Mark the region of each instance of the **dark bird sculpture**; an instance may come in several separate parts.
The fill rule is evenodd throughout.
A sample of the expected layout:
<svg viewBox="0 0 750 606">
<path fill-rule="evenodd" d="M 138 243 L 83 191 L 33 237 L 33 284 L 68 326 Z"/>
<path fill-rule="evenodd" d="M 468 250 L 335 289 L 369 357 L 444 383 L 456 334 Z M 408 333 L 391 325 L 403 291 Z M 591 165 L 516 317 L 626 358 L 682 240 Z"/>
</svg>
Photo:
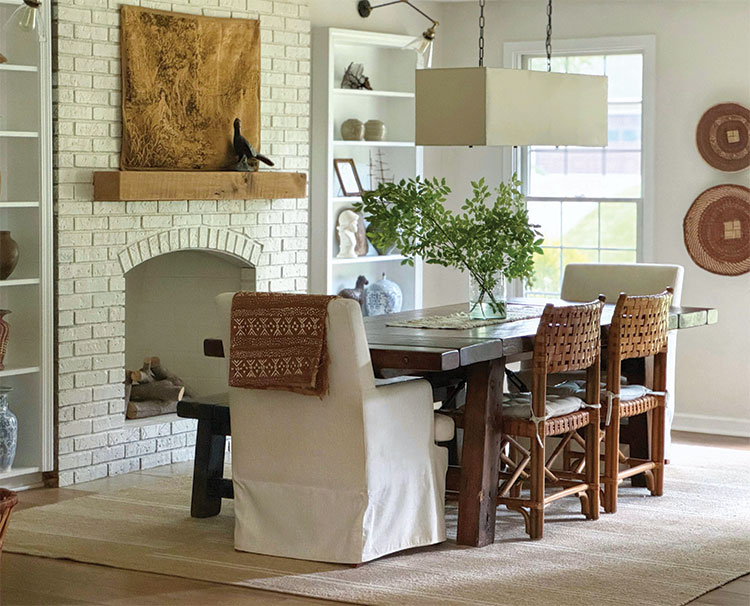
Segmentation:
<svg viewBox="0 0 750 606">
<path fill-rule="evenodd" d="M 239 118 L 234 119 L 234 130 L 233 147 L 238 158 L 238 162 L 243 162 L 243 157 L 246 163 L 253 159 L 258 160 L 270 166 L 274 166 L 274 163 L 264 155 L 257 153 L 249 142 L 240 132 L 241 122 Z"/>
</svg>

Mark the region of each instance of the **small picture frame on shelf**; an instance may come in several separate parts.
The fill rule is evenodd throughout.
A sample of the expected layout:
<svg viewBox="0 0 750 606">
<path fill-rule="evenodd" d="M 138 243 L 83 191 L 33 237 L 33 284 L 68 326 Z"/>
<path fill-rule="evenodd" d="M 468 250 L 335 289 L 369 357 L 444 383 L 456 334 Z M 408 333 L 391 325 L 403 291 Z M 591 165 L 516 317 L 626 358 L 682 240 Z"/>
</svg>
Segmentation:
<svg viewBox="0 0 750 606">
<path fill-rule="evenodd" d="M 336 173 L 343 195 L 348 197 L 355 196 L 360 196 L 363 192 L 361 183 L 354 160 L 350 158 L 337 158 L 333 160 Z"/>
</svg>

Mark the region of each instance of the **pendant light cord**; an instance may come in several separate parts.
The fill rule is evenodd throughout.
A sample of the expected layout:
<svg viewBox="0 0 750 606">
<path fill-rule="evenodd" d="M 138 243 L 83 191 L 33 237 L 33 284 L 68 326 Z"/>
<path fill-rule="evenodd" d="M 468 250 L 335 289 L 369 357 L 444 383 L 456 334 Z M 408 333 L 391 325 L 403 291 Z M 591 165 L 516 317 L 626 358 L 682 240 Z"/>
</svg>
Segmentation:
<svg viewBox="0 0 750 606">
<path fill-rule="evenodd" d="M 479 24 L 479 38 L 478 42 L 479 48 L 479 67 L 483 67 L 484 61 L 484 37 L 485 15 L 484 17 L 485 0 L 479 0 L 480 9 Z"/>
<path fill-rule="evenodd" d="M 551 64 L 552 44 L 551 40 L 552 32 L 552 0 L 548 0 L 547 11 L 547 20 L 546 41 L 545 45 L 546 49 L 547 63 L 547 71 L 551 72 L 552 65 Z"/>
</svg>

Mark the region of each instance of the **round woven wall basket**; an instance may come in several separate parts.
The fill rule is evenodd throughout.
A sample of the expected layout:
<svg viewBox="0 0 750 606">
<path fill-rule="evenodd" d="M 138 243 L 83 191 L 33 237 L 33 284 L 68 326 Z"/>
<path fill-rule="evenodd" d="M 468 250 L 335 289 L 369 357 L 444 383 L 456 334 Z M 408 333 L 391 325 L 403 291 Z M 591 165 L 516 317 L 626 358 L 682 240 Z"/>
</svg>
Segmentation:
<svg viewBox="0 0 750 606">
<path fill-rule="evenodd" d="M 699 122 L 696 132 L 696 139 L 698 150 L 706 162 L 713 167 L 726 172 L 736 172 L 750 167 L 750 109 L 735 103 L 723 103 L 712 107 L 704 113 Z"/>
<path fill-rule="evenodd" d="M 721 185 L 710 188 L 699 195 L 686 214 L 683 225 L 685 245 L 693 261 L 702 268 L 716 274 L 734 276 L 750 272 L 750 189 L 737 185 Z"/>
</svg>

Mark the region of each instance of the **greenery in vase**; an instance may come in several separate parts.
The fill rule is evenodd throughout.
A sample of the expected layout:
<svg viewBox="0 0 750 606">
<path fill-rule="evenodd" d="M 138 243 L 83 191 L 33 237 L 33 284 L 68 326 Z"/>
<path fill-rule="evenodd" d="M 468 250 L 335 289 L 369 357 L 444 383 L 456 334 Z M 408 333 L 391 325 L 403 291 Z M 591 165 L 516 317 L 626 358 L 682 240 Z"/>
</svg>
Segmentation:
<svg viewBox="0 0 750 606">
<path fill-rule="evenodd" d="M 364 213 L 375 228 L 370 236 L 376 248 L 394 242 L 406 258 L 403 262 L 413 266 L 415 257 L 420 256 L 427 263 L 459 268 L 469 272 L 481 291 L 478 303 L 486 296 L 492 309 L 503 309 L 504 302 L 495 300 L 492 292 L 498 281 L 498 274 L 503 274 L 508 279 L 533 279 L 533 254 L 543 254 L 541 246 L 543 239 L 537 225 L 530 224 L 523 196 L 520 191 L 520 182 L 514 174 L 509 183 L 502 183 L 492 192 L 483 179 L 472 183 L 473 196 L 465 200 L 460 213 L 453 213 L 445 207 L 446 196 L 452 192 L 444 180 L 415 178 L 393 183 L 382 183 L 376 190 L 364 193 L 361 202 L 354 204 L 357 210 Z"/>
</svg>

